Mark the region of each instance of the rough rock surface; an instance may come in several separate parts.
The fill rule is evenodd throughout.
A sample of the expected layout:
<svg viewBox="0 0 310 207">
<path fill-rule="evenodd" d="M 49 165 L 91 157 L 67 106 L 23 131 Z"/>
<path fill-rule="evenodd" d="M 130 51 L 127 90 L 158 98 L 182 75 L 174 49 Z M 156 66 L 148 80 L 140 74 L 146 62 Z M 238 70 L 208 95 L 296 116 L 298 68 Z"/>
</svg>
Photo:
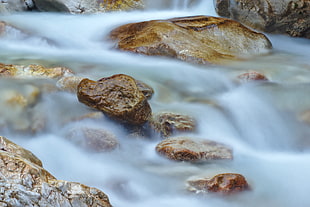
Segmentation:
<svg viewBox="0 0 310 207">
<path fill-rule="evenodd" d="M 216 9 L 217 13 L 221 16 L 228 17 L 234 19 L 251 27 L 257 29 L 267 32 L 288 34 L 292 36 L 299 37 L 303 37 L 310 38 L 310 0 L 280 0 L 282 1 L 273 0 L 216 0 Z"/>
<path fill-rule="evenodd" d="M 162 137 L 168 137 L 176 133 L 181 132 L 187 132 L 194 131 L 196 127 L 196 122 L 193 117 L 188 116 L 174 113 L 167 112 L 163 112 L 161 113 L 155 114 L 152 118 L 150 122 L 151 127 L 156 131 L 159 132 Z"/>
<path fill-rule="evenodd" d="M 151 99 L 154 93 L 154 91 L 152 87 L 145 83 L 139 80 L 136 80 L 137 87 L 139 88 L 139 89 L 144 95 L 147 99 Z"/>
<path fill-rule="evenodd" d="M 151 109 L 144 94 L 140 91 L 136 83 L 135 79 L 129 76 L 123 74 L 120 74 L 109 77 L 100 79 L 99 81 L 94 81 L 87 79 L 83 79 L 78 86 L 78 91 L 77 93 L 79 101 L 93 108 L 99 109 L 112 118 L 124 123 L 134 125 L 139 125 L 144 123 L 150 118 L 151 114 Z"/>
<path fill-rule="evenodd" d="M 267 81 L 268 79 L 265 75 L 254 71 L 249 71 L 251 72 L 244 73 L 238 76 L 238 79 L 242 82 L 256 81 L 258 80 L 263 81 Z"/>
<path fill-rule="evenodd" d="M 72 0 L 34 0 L 37 8 L 41 11 L 63 12 L 76 13 L 74 14 L 87 13 L 103 12 L 110 11 L 121 11 L 126 10 L 139 9 L 143 8 L 144 5 L 142 0 L 78 0 L 80 1 Z"/>
<path fill-rule="evenodd" d="M 79 183 L 56 180 L 52 175 L 43 168 L 40 161 L 30 152 L 9 141 L 5 138 L 1 137 L 0 160 L 0 206 L 14 206 L 19 207 L 26 206 L 41 207 L 58 206 L 62 207 L 77 206 L 85 207 L 94 206 L 111 207 L 108 197 L 102 192 L 97 189 L 89 187 Z"/>
<path fill-rule="evenodd" d="M 196 16 L 192 17 L 185 17 L 162 20 L 157 20 L 128 24 L 121 26 L 110 32 L 110 39 L 116 42 L 116 47 L 122 50 L 149 55 L 173 57 L 184 61 L 203 64 L 212 63 L 220 63 L 224 60 L 228 60 L 266 53 L 272 47 L 270 42 L 263 34 L 250 30 L 239 23 L 230 19 L 207 16 Z"/>
<path fill-rule="evenodd" d="M 33 1 L 31 0 L 1 0 L 0 3 L 0 14 L 3 13 L 11 13 L 15 12 L 26 11 L 35 9 L 35 6 Z"/>
<path fill-rule="evenodd" d="M 16 65 L 6 64 L 0 63 L 0 77 L 15 78 L 42 78 L 59 79 L 65 76 L 69 76 L 74 74 L 73 73 L 70 69 L 62 67 L 48 68 L 44 67 L 40 65 L 31 65 L 27 66 L 21 65 Z"/>
<path fill-rule="evenodd" d="M 213 141 L 202 139 L 195 138 L 179 137 L 171 137 L 173 138 L 168 138 L 159 143 L 156 147 L 156 151 L 160 154 L 172 160 L 179 161 L 188 161 L 192 162 L 203 161 L 214 160 L 231 159 L 233 158 L 232 151 L 230 148 L 222 144 Z"/>
<path fill-rule="evenodd" d="M 251 189 L 250 188 L 244 176 L 240 174 L 230 173 L 226 173 L 224 174 L 219 174 L 210 179 L 211 178 L 200 178 L 190 179 L 187 181 L 188 187 L 187 189 L 192 192 L 199 193 L 204 193 L 202 194 L 213 192 L 215 193 L 230 194 L 241 192 L 247 190 Z"/>
<path fill-rule="evenodd" d="M 115 149 L 119 146 L 119 143 L 115 135 L 108 131 L 103 129 L 92 128 L 88 127 L 80 127 L 78 128 L 73 128 L 67 133 L 66 137 L 71 141 L 77 145 L 80 146 L 89 151 L 100 152 L 106 152 L 111 151 Z"/>
</svg>

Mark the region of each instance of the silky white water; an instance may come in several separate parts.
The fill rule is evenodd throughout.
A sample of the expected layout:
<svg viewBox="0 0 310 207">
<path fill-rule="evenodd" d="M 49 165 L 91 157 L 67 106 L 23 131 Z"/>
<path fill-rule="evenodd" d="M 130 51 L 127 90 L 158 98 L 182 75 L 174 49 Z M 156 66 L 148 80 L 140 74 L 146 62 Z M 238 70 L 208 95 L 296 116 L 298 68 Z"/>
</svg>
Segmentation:
<svg viewBox="0 0 310 207">
<path fill-rule="evenodd" d="M 305 39 L 297 39 L 279 35 L 268 35 L 274 47 L 273 52 L 267 56 L 225 66 L 200 66 L 160 57 L 149 57 L 112 50 L 113 44 L 107 40 L 107 35 L 113 28 L 126 23 L 148 20 L 197 15 L 216 15 L 211 1 L 175 1 L 149 1 L 147 10 L 143 11 L 110 13 L 91 15 L 75 15 L 36 13 L 19 14 L 0 16 L 0 19 L 26 31 L 26 34 L 11 30 L 11 35 L 0 39 L 0 62 L 8 64 L 41 64 L 47 66 L 65 66 L 73 70 L 77 75 L 96 80 L 114 74 L 123 73 L 145 82 L 154 88 L 155 94 L 150 102 L 153 112 L 168 111 L 191 115 L 197 119 L 198 131 L 187 136 L 210 139 L 231 145 L 234 150 L 234 160 L 227 162 L 213 162 L 202 164 L 177 163 L 169 161 L 156 154 L 155 147 L 160 139 L 129 139 L 122 128 L 106 120 L 93 121 L 89 120 L 71 123 L 67 122 L 69 116 L 83 114 L 87 107 L 79 103 L 75 95 L 63 92 L 43 96 L 40 111 L 46 115 L 48 128 L 46 132 L 33 135 L 26 135 L 7 129 L 2 132 L 5 136 L 30 150 L 42 160 L 44 167 L 58 179 L 78 182 L 98 188 L 107 194 L 113 207 L 189 207 L 250 207 L 261 206 L 302 207 L 310 205 L 309 191 L 310 157 L 310 127 L 297 118 L 304 111 L 310 109 L 310 99 L 308 95 L 310 91 L 310 41 Z M 228 172 L 236 172 L 244 175 L 251 186 L 252 190 L 235 196 L 223 197 L 211 195 L 203 197 L 188 193 L 185 188 L 185 182 L 189 177 L 199 175 L 213 175 Z M 62 138 L 71 127 L 88 126 L 106 129 L 116 134 L 122 146 L 114 152 L 97 154 L 87 152 Z M 235 82 L 235 77 L 250 70 L 256 70 L 264 73 L 271 80 L 266 83 L 248 83 L 240 85 Z M 8 83 L 1 79 L 1 87 L 6 87 Z M 16 87 L 23 87 L 22 83 L 15 81 Z"/>
</svg>

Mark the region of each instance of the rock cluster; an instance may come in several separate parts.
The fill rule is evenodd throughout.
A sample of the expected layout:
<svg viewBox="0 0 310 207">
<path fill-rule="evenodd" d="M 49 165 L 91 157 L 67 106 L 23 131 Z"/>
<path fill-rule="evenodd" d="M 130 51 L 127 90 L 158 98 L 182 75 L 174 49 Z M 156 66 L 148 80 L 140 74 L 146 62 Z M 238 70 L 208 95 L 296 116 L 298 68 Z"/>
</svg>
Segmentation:
<svg viewBox="0 0 310 207">
<path fill-rule="evenodd" d="M 227 159 L 229 160 L 233 158 L 232 151 L 230 148 L 225 145 L 212 141 L 204 139 L 193 138 L 183 137 L 171 137 L 173 138 L 168 138 L 159 143 L 156 147 L 156 151 L 160 154 L 172 160 L 179 161 L 197 162 L 215 160 L 223 160 Z"/>
<path fill-rule="evenodd" d="M 84 79 L 80 82 L 78 86 L 78 90 L 77 94 L 79 101 L 91 107 L 102 111 L 113 119 L 117 120 L 124 123 L 132 125 L 139 125 L 143 124 L 150 118 L 151 114 L 151 110 L 150 106 L 147 101 L 147 99 L 137 85 L 136 81 L 131 77 L 123 74 L 113 75 L 113 76 L 101 79 L 97 81 L 93 81 L 88 79 Z"/>
<path fill-rule="evenodd" d="M 261 30 L 266 32 L 288 34 L 295 37 L 301 37 L 310 38 L 310 0 L 285 0 L 281 1 L 267 0 L 216 0 L 215 3 L 217 13 L 221 16 L 231 18 L 241 22 L 253 28 Z"/>
<path fill-rule="evenodd" d="M 164 20 L 156 20 L 134 23 L 123 25 L 113 30 L 110 34 L 110 39 L 116 43 L 116 48 L 121 50 L 155 56 L 163 56 L 170 57 L 193 63 L 205 64 L 210 63 L 223 63 L 224 60 L 229 60 L 241 58 L 248 56 L 263 54 L 267 53 L 272 46 L 270 42 L 262 33 L 258 33 L 233 20 L 208 16 L 195 16 L 193 17 L 183 17 Z"/>
<path fill-rule="evenodd" d="M 223 174 L 219 174 L 215 176 L 212 178 L 200 178 L 190 179 L 187 181 L 188 187 L 187 189 L 192 192 L 197 193 L 204 193 L 202 194 L 211 193 L 219 193 L 227 195 L 228 194 L 232 194 L 248 190 L 250 189 L 249 185 L 244 176 L 240 174 L 230 173 L 227 173 Z"/>
<path fill-rule="evenodd" d="M 32 206 L 37 207 L 60 206 L 94 206 L 111 207 L 108 197 L 101 191 L 95 188 L 92 188 L 79 183 L 58 180 L 43 168 L 41 161 L 29 151 L 13 143 L 0 135 L 0 161 L 1 165 L 0 172 L 0 206 Z"/>
</svg>

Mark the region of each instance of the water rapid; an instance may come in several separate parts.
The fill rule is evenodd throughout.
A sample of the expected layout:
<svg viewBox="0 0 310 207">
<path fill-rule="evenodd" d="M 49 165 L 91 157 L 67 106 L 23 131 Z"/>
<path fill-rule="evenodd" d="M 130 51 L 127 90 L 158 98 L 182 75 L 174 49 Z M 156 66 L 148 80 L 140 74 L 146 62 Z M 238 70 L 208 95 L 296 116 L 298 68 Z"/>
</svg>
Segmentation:
<svg viewBox="0 0 310 207">
<path fill-rule="evenodd" d="M 172 207 L 235 207 L 278 206 L 285 207 L 298 206 L 302 207 L 310 205 L 309 191 L 310 157 L 310 126 L 300 120 L 300 115 L 305 111 L 310 109 L 310 99 L 307 95 L 310 91 L 310 41 L 305 39 L 297 39 L 279 35 L 268 35 L 274 47 L 272 54 L 240 63 L 233 63 L 229 66 L 200 66 L 160 57 L 149 57 L 112 50 L 113 44 L 106 40 L 107 35 L 113 28 L 126 23 L 157 19 L 197 15 L 216 15 L 212 0 L 174 0 L 168 1 L 148 1 L 146 11 L 119 12 L 91 15 L 71 15 L 51 13 L 22 13 L 0 16 L 0 20 L 5 21 L 27 32 L 11 31 L 12 35 L 0 39 L 0 62 L 8 64 L 41 64 L 47 66 L 64 66 L 70 68 L 77 74 L 94 80 L 115 74 L 123 73 L 143 81 L 153 87 L 155 94 L 150 102 L 153 112 L 168 111 L 191 115 L 198 120 L 198 132 L 188 136 L 210 139 L 231 145 L 234 150 L 234 160 L 229 162 L 218 162 L 202 164 L 177 163 L 168 161 L 156 154 L 154 149 L 159 140 L 127 139 L 121 127 L 105 119 L 99 121 L 86 120 L 75 123 L 67 123 L 72 115 L 82 114 L 86 107 L 79 103 L 75 95 L 63 92 L 43 96 L 41 105 L 37 110 L 47 116 L 47 132 L 32 135 L 17 133 L 10 128 L 1 132 L 10 139 L 30 150 L 42 160 L 44 167 L 59 179 L 78 182 L 101 189 L 108 195 L 113 206 L 118 207 L 155 207 L 159 206 Z M 201 197 L 186 192 L 185 182 L 189 177 L 202 174 L 211 175 L 225 172 L 236 172 L 244 175 L 252 187 L 252 191 L 238 195 L 224 198 L 212 195 Z M 112 131 L 122 143 L 120 149 L 109 153 L 98 154 L 86 152 L 63 138 L 71 127 L 94 126 Z M 235 77 L 250 70 L 262 71 L 272 81 L 265 83 L 247 83 L 240 85 L 235 82 Z M 1 88 L 11 84 L 22 87 L 24 82 L 1 80 Z M 1 108 L 0 116 L 5 113 L 5 109 Z"/>
</svg>

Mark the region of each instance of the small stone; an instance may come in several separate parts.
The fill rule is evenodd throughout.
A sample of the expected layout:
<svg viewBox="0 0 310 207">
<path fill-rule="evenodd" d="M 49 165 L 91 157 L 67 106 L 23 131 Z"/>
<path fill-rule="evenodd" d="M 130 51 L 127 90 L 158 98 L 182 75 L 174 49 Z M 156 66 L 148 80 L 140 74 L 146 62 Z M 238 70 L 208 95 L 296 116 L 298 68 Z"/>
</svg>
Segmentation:
<svg viewBox="0 0 310 207">
<path fill-rule="evenodd" d="M 94 81 L 87 79 L 83 79 L 78 86 L 78 90 L 77 95 L 80 102 L 85 104 L 91 107 L 102 111 L 110 117 L 120 122 L 132 125 L 139 125 L 143 124 L 150 118 L 151 114 L 151 109 L 144 94 L 140 90 L 136 83 L 135 79 L 129 76 L 123 74 L 119 74 L 109 77 L 100 79 L 99 81 Z"/>
<path fill-rule="evenodd" d="M 171 137 L 173 138 L 168 138 L 159 143 L 156 147 L 156 151 L 160 154 L 172 160 L 179 161 L 198 162 L 202 161 L 219 160 L 227 160 L 225 159 L 231 160 L 233 157 L 231 149 L 225 145 L 212 141 L 204 139 L 193 138 L 181 137 Z"/>
<path fill-rule="evenodd" d="M 139 80 L 136 80 L 136 83 L 139 89 L 144 95 L 147 99 L 151 99 L 152 95 L 153 97 L 154 92 L 153 88 L 148 85 L 145 83 Z"/>
<path fill-rule="evenodd" d="M 115 135 L 108 131 L 103 129 L 89 128 L 85 127 L 79 128 L 72 128 L 66 136 L 67 140 L 68 139 L 77 145 L 82 147 L 87 150 L 97 152 L 106 152 L 111 151 L 115 149 L 119 146 L 119 143 Z"/>
<path fill-rule="evenodd" d="M 187 189 L 192 192 L 196 193 L 200 193 L 204 194 L 209 193 L 219 193 L 227 195 L 229 194 L 233 194 L 244 191 L 249 190 L 250 190 L 248 183 L 243 175 L 239 174 L 231 173 L 227 173 L 223 174 L 219 174 L 210 179 L 210 178 L 191 179 L 187 181 L 188 187 Z"/>
<path fill-rule="evenodd" d="M 160 133 L 162 137 L 166 138 L 176 133 L 181 132 L 191 132 L 195 130 L 196 128 L 196 122 L 193 117 L 188 116 L 169 112 L 163 112 L 157 114 L 153 116 L 150 122 L 151 127 L 156 131 Z"/>
<path fill-rule="evenodd" d="M 267 81 L 268 79 L 265 75 L 254 71 L 249 71 L 251 72 L 244 73 L 238 76 L 238 79 L 243 82 L 256 81 Z"/>
</svg>

